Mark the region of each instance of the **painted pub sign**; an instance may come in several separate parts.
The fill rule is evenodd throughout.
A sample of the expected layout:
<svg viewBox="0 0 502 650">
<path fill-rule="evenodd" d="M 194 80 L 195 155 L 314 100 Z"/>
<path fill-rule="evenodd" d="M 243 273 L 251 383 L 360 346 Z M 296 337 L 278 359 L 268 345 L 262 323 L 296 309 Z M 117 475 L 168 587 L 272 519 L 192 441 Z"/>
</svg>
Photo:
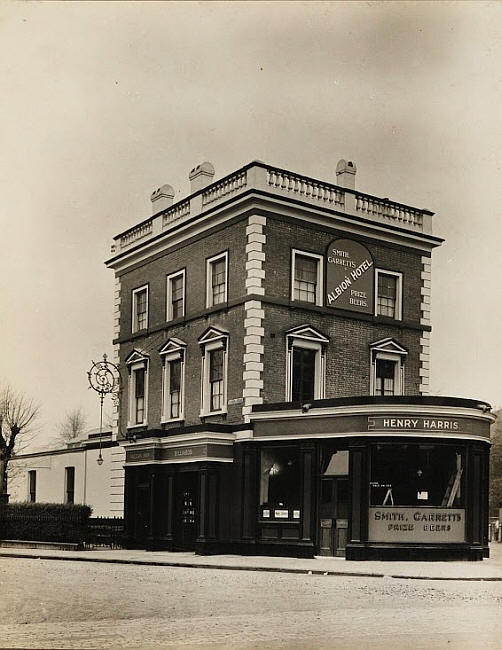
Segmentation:
<svg viewBox="0 0 502 650">
<path fill-rule="evenodd" d="M 464 509 L 438 508 L 417 508 L 409 507 L 379 508 L 369 507 L 368 540 L 378 542 L 444 543 L 460 543 L 465 541 L 465 513 Z"/>
<path fill-rule="evenodd" d="M 368 249 L 358 242 L 347 239 L 337 239 L 330 244 L 327 251 L 326 300 L 326 305 L 330 307 L 372 314 L 374 309 L 374 268 L 373 259 Z"/>
</svg>

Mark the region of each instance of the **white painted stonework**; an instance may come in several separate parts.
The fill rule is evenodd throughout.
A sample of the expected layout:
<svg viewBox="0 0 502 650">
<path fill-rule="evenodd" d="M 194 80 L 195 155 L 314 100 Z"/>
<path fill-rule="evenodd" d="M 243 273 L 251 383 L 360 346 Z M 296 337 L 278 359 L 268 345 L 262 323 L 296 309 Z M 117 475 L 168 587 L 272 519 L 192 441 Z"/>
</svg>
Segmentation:
<svg viewBox="0 0 502 650">
<path fill-rule="evenodd" d="M 109 498 L 109 504 L 110 516 L 122 517 L 124 508 L 124 497 L 125 475 L 124 471 L 125 457 L 125 450 L 123 446 L 109 448 L 110 456 L 110 470 L 109 475 L 110 479 Z"/>
<path fill-rule="evenodd" d="M 246 419 L 251 412 L 253 404 L 260 404 L 264 401 L 260 393 L 263 386 L 262 376 L 264 347 L 263 343 L 264 331 L 263 325 L 264 313 L 262 302 L 258 300 L 250 300 L 245 303 L 244 338 L 245 351 L 243 361 L 243 396 L 244 404 L 242 410 L 243 415 Z M 245 284 L 247 294 L 264 295 L 263 281 L 265 277 L 263 266 L 265 259 L 264 246 L 266 242 L 266 236 L 263 231 L 266 224 L 266 217 L 252 215 L 249 219 L 246 229 L 247 240 L 246 251 L 246 275 Z"/>
<path fill-rule="evenodd" d="M 118 339 L 120 335 L 120 321 L 121 289 L 121 282 L 120 277 L 115 277 L 114 300 L 114 340 Z M 117 440 L 119 428 L 119 400 L 115 398 L 112 415 L 112 440 Z M 115 344 L 113 348 L 113 362 L 118 368 L 120 363 L 120 348 L 119 344 Z M 121 381 L 124 382 L 125 378 L 121 377 Z M 121 388 L 123 391 L 124 387 L 122 384 Z"/>
<path fill-rule="evenodd" d="M 431 258 L 423 255 L 421 259 L 422 264 L 421 281 L 421 318 L 420 323 L 423 325 L 430 325 L 431 321 Z M 431 333 L 423 330 L 420 341 L 420 368 L 419 372 L 420 378 L 420 393 L 423 395 L 430 393 L 429 385 L 430 377 L 430 337 Z"/>
</svg>

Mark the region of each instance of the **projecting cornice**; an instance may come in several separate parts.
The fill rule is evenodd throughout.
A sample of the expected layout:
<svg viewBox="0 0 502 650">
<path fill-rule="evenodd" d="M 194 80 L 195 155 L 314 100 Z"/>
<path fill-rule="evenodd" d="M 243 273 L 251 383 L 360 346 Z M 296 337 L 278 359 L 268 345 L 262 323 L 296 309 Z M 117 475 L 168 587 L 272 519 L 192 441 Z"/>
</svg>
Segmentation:
<svg viewBox="0 0 502 650">
<path fill-rule="evenodd" d="M 324 229 L 356 236 L 363 236 L 413 248 L 428 253 L 444 240 L 431 234 L 432 212 L 372 196 L 255 162 L 191 195 L 186 199 L 155 215 L 115 237 L 114 255 L 106 265 L 119 271 L 189 239 L 236 218 L 243 218 L 250 214 L 263 214 L 274 218 L 305 220 Z"/>
</svg>

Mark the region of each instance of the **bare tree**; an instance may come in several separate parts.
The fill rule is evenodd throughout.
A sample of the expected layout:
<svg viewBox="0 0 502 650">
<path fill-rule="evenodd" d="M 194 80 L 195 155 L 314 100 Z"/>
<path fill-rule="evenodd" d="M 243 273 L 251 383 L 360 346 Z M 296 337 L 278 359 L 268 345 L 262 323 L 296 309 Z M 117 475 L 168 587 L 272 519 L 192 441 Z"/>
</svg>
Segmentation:
<svg viewBox="0 0 502 650">
<path fill-rule="evenodd" d="M 6 489 L 6 477 L 8 465 L 14 454 L 22 450 L 32 439 L 34 434 L 33 425 L 39 413 L 39 406 L 22 393 L 17 393 L 10 387 L 5 387 L 0 394 L 0 494 L 5 493 Z"/>
<path fill-rule="evenodd" d="M 64 418 L 59 425 L 58 429 L 59 433 L 57 440 L 58 443 L 63 444 L 79 440 L 86 430 L 87 424 L 86 417 L 81 409 L 74 409 L 66 414 Z"/>
</svg>

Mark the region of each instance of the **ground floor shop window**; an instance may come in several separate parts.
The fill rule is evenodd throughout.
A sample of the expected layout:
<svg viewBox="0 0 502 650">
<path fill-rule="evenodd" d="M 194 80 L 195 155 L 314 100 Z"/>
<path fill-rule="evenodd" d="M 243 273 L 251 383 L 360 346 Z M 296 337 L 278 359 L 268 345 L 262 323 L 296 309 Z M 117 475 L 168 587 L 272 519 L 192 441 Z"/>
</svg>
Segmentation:
<svg viewBox="0 0 502 650">
<path fill-rule="evenodd" d="M 263 519 L 300 519 L 301 490 L 300 452 L 294 448 L 278 448 L 262 449 L 260 465 L 260 514 Z"/>
<path fill-rule="evenodd" d="M 388 445 L 383 444 L 373 447 L 371 461 L 370 502 L 372 506 L 423 506 L 463 508 L 462 476 L 464 464 L 462 449 L 443 445 L 414 444 Z"/>
</svg>

